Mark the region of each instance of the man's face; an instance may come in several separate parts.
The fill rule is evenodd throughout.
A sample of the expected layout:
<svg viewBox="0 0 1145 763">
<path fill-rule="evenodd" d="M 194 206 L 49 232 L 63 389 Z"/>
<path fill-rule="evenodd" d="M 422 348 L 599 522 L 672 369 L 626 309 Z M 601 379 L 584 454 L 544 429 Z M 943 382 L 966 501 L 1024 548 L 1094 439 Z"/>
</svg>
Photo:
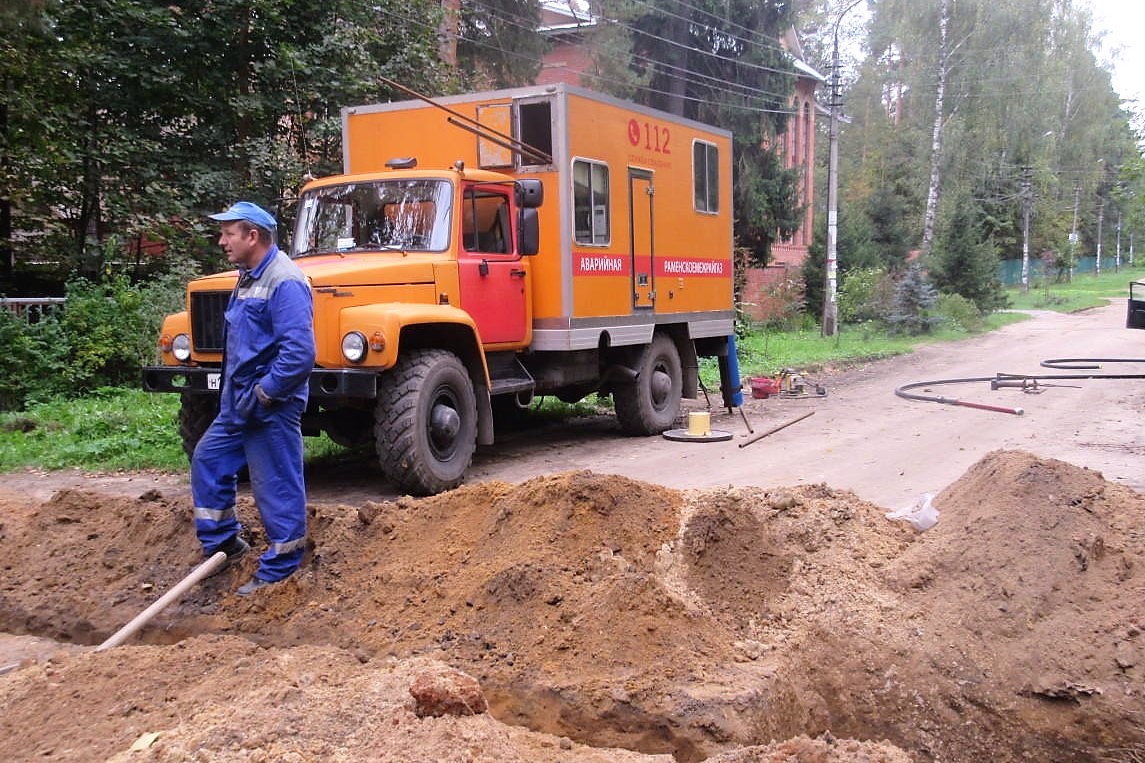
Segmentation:
<svg viewBox="0 0 1145 763">
<path fill-rule="evenodd" d="M 239 267 L 250 268 L 258 264 L 254 261 L 259 251 L 258 246 L 259 231 L 254 228 L 249 228 L 239 221 L 229 221 L 221 224 L 221 230 L 218 243 L 223 249 L 229 262 Z"/>
</svg>

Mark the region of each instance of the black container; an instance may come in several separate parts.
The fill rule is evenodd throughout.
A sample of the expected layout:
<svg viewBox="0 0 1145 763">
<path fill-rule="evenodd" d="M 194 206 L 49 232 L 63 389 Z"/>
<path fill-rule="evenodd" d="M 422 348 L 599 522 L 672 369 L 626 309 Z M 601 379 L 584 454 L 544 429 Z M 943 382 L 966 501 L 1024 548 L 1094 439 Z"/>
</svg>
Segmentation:
<svg viewBox="0 0 1145 763">
<path fill-rule="evenodd" d="M 1145 282 L 1130 282 L 1130 295 L 1128 301 L 1126 327 L 1132 329 L 1145 329 Z"/>
</svg>

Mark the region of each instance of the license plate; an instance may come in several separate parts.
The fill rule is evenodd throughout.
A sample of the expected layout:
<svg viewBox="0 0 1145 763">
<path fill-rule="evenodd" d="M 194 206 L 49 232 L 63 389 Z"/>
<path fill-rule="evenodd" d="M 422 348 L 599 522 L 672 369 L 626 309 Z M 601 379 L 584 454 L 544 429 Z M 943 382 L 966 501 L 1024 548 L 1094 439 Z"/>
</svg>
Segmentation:
<svg viewBox="0 0 1145 763">
<path fill-rule="evenodd" d="M 207 389 L 216 391 L 220 389 L 221 373 L 207 373 Z"/>
</svg>

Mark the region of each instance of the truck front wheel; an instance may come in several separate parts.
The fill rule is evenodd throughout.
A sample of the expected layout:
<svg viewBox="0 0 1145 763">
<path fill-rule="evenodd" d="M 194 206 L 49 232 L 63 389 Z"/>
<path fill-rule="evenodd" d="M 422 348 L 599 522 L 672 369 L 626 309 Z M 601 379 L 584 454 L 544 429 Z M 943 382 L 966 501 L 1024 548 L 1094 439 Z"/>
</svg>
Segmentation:
<svg viewBox="0 0 1145 763">
<path fill-rule="evenodd" d="M 613 392 L 616 416 L 624 432 L 633 435 L 649 435 L 662 433 L 673 425 L 680 413 L 683 388 L 681 362 L 676 345 L 668 335 L 657 333 L 642 353 L 636 370 L 637 375 L 634 380 L 617 385 Z"/>
<path fill-rule="evenodd" d="M 184 391 L 181 395 L 181 405 L 178 417 L 179 431 L 184 451 L 190 461 L 197 444 L 218 413 L 220 400 L 219 396 L 215 395 L 193 394 Z"/>
<path fill-rule="evenodd" d="M 374 431 L 379 462 L 384 475 L 404 492 L 414 495 L 431 495 L 459 486 L 476 450 L 477 417 L 476 400 L 472 382 L 464 366 L 454 354 L 443 350 L 415 350 L 402 357 L 390 371 L 383 375 L 379 386 Z"/>
</svg>

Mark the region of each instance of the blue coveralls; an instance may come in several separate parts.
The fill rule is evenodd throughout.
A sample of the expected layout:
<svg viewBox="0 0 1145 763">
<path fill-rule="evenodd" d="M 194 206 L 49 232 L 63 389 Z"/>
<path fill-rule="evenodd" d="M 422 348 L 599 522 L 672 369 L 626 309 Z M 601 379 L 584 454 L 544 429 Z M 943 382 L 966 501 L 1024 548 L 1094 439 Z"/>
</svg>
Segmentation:
<svg viewBox="0 0 1145 763">
<path fill-rule="evenodd" d="M 196 532 L 207 556 L 214 553 L 242 530 L 235 511 L 238 471 L 248 465 L 252 491 L 270 545 L 262 556 L 256 576 L 271 583 L 287 577 L 299 567 L 304 552 L 307 521 L 300 420 L 307 404 L 309 376 L 315 361 L 312 293 L 303 273 L 293 261 L 274 246 L 254 270 L 240 270 L 240 281 L 225 310 L 226 337 L 220 411 L 197 445 L 191 464 L 191 484 Z M 260 404 L 254 391 L 257 383 L 272 401 L 269 405 Z"/>
</svg>

